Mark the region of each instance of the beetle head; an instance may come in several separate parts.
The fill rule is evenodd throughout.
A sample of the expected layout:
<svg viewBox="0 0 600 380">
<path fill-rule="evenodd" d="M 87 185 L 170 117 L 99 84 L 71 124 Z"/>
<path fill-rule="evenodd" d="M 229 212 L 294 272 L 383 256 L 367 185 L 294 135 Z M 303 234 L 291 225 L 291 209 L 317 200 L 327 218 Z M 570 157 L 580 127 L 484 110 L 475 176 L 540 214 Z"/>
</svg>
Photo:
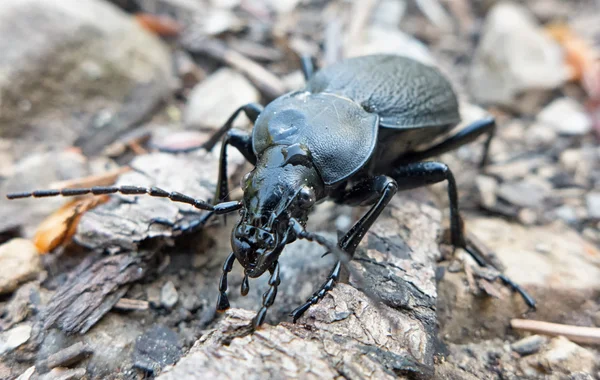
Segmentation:
<svg viewBox="0 0 600 380">
<path fill-rule="evenodd" d="M 249 277 L 259 277 L 277 260 L 285 245 L 294 241 L 296 237 L 290 224 L 291 217 L 305 224 L 310 211 L 317 201 L 323 197 L 324 185 L 310 158 L 308 150 L 296 144 L 289 146 L 274 146 L 264 151 L 259 157 L 255 169 L 242 178 L 242 188 L 244 192 L 244 207 L 241 212 L 241 218 L 232 233 L 232 247 L 237 259 L 244 267 Z"/>
</svg>

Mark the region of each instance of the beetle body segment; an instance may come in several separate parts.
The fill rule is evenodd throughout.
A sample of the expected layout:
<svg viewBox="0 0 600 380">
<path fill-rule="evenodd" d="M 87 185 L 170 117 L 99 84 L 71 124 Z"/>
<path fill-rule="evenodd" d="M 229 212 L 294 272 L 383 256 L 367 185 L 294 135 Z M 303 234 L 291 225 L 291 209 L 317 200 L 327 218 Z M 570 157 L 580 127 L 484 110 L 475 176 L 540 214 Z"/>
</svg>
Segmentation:
<svg viewBox="0 0 600 380">
<path fill-rule="evenodd" d="M 258 158 L 269 147 L 273 145 L 289 146 L 299 144 L 306 147 L 315 166 L 319 172 L 326 186 L 330 186 L 345 180 L 363 167 L 370 158 L 376 146 L 378 129 L 378 115 L 365 111 L 360 105 L 347 98 L 332 94 L 320 93 L 315 94 L 302 91 L 287 94 L 271 102 L 258 117 L 253 132 L 253 149 Z"/>
</svg>

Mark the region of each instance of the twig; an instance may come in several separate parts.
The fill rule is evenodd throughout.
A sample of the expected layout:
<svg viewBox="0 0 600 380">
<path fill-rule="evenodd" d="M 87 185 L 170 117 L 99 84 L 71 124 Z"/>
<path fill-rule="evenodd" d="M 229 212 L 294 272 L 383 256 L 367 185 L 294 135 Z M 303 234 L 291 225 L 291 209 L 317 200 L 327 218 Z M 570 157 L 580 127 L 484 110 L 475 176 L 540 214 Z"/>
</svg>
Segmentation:
<svg viewBox="0 0 600 380">
<path fill-rule="evenodd" d="M 345 41 L 345 52 L 348 52 L 355 43 L 360 40 L 375 8 L 375 7 L 378 2 L 377 0 L 355 0 L 352 5 L 352 20 L 349 26 Z"/>
<path fill-rule="evenodd" d="M 425 16 L 437 27 L 442 31 L 447 32 L 452 31 L 453 26 L 452 19 L 448 14 L 441 4 L 436 0 L 415 0 L 416 4 Z"/>
<path fill-rule="evenodd" d="M 149 309 L 149 303 L 148 301 L 132 299 L 125 298 L 121 298 L 112 308 L 127 311 L 143 311 Z"/>
<path fill-rule="evenodd" d="M 249 58 L 230 48 L 220 41 L 209 38 L 205 39 L 186 42 L 182 42 L 191 53 L 200 54 L 205 54 L 225 63 L 246 75 L 267 97 L 273 99 L 281 95 L 287 90 L 282 80 Z"/>
<path fill-rule="evenodd" d="M 108 186 L 114 184 L 118 177 L 123 174 L 131 170 L 131 167 L 121 167 L 116 169 L 108 171 L 102 174 L 79 178 L 64 181 L 60 182 L 56 182 L 50 185 L 50 188 L 56 189 L 65 188 L 75 188 L 84 187 L 82 188 L 97 186 Z"/>
<path fill-rule="evenodd" d="M 600 344 L 600 328 L 574 326 L 533 320 L 513 319 L 511 322 L 511 327 L 517 330 L 521 330 L 553 336 L 563 336 L 576 343 L 591 344 Z"/>
</svg>

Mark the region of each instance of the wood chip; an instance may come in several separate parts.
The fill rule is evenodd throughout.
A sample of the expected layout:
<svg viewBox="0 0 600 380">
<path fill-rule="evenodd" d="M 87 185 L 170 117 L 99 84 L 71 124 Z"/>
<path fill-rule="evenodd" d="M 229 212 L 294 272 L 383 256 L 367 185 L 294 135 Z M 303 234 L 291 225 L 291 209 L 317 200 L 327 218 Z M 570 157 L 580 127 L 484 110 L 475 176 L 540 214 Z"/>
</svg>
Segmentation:
<svg viewBox="0 0 600 380">
<path fill-rule="evenodd" d="M 149 302 L 144 300 L 129 299 L 125 298 L 121 298 L 114 306 L 113 308 L 125 311 L 143 311 L 149 309 Z"/>
<path fill-rule="evenodd" d="M 48 369 L 51 369 L 59 367 L 69 367 L 79 362 L 84 359 L 88 356 L 93 352 L 87 344 L 83 342 L 78 342 L 51 355 L 48 358 L 44 363 Z"/>
</svg>

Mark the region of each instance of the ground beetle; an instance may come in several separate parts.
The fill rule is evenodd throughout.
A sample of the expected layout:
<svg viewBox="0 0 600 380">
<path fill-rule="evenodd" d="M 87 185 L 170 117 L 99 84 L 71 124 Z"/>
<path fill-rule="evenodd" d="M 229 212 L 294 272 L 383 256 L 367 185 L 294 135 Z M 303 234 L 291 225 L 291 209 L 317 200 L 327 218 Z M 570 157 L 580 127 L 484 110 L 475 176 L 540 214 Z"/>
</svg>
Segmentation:
<svg viewBox="0 0 600 380">
<path fill-rule="evenodd" d="M 190 231 L 203 224 L 211 216 L 239 210 L 241 216 L 231 235 L 232 252 L 224 263 L 216 309 L 220 311 L 230 308 L 227 293 L 227 277 L 236 259 L 246 269 L 241 291 L 244 296 L 248 291 L 248 277 L 255 278 L 270 271 L 269 290 L 263 295 L 263 306 L 253 320 L 255 328 L 263 323 L 267 310 L 274 302 L 280 281 L 278 259 L 285 245 L 299 239 L 315 241 L 330 250 L 339 250 L 351 258 L 361 240 L 397 191 L 412 189 L 444 181 L 448 183 L 451 225 L 451 241 L 454 247 L 464 248 L 481 266 L 490 265 L 481 253 L 466 244 L 460 224 L 456 184 L 451 170 L 443 163 L 423 160 L 451 150 L 487 134 L 481 166 L 486 163 L 490 143 L 495 130 L 495 119 L 487 118 L 476 122 L 436 145 L 430 142 L 449 131 L 460 122 L 458 100 L 450 84 L 437 69 L 409 58 L 391 55 L 372 55 L 347 59 L 315 72 L 310 58 L 302 58 L 302 67 L 307 83 L 304 89 L 286 94 L 274 100 L 264 108 L 257 104 L 247 104 L 236 110 L 219 131 L 200 147 L 189 148 L 182 151 L 204 148 L 210 150 L 222 139 L 218 184 L 213 204 L 174 192 L 130 186 L 80 189 L 45 190 L 7 195 L 13 198 L 119 193 L 126 194 L 147 194 L 189 204 L 199 209 L 210 211 L 203 219 L 185 228 Z M 325 200 L 350 205 L 371 205 L 369 209 L 336 244 L 305 230 L 309 213 L 316 204 Z M 255 168 L 242 179 L 243 200 L 229 201 L 226 149 L 230 145 L 237 148 Z M 306 302 L 291 313 L 294 322 L 312 305 L 322 299 L 340 277 L 341 263 L 338 259 L 325 282 Z M 234 120 L 242 112 L 255 124 L 251 134 L 231 128 Z M 499 275 L 502 281 L 520 294 L 531 308 L 535 308 L 535 301 L 521 288 L 504 275 Z"/>
</svg>

